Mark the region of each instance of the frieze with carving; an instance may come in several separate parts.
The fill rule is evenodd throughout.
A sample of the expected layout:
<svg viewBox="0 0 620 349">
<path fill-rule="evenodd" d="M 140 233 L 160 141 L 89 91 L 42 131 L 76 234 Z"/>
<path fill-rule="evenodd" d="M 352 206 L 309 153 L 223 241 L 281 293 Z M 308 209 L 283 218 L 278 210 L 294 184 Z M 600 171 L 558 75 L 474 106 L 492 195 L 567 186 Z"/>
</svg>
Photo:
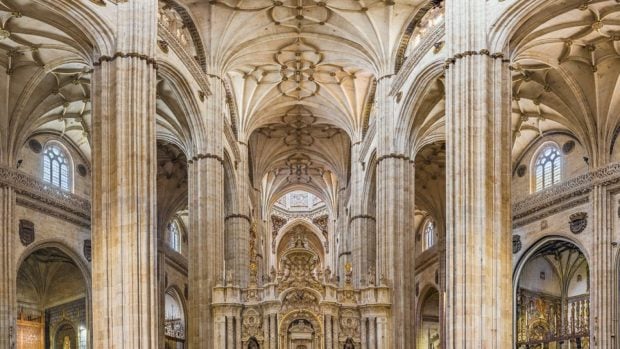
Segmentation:
<svg viewBox="0 0 620 349">
<path fill-rule="evenodd" d="M 27 206 L 47 212 L 51 211 L 50 206 L 59 211 L 63 211 L 67 214 L 57 214 L 61 218 L 72 218 L 78 222 L 85 221 L 86 223 L 90 221 L 91 206 L 90 201 L 72 193 L 58 189 L 20 171 L 5 167 L 0 167 L 0 184 L 14 188 L 16 193 L 28 199 L 24 200 L 18 197 L 18 204 L 23 204 Z M 76 216 L 74 218 L 68 216 Z"/>
</svg>

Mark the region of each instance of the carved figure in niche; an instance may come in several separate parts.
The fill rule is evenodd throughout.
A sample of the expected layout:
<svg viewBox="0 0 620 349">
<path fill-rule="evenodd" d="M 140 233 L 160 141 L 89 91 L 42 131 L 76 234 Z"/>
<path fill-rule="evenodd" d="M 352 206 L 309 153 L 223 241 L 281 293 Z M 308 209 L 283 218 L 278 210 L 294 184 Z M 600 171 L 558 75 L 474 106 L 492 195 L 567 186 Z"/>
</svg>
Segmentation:
<svg viewBox="0 0 620 349">
<path fill-rule="evenodd" d="M 352 338 L 347 338 L 347 339 L 344 345 L 343 349 L 355 349 L 354 343 Z"/>
<path fill-rule="evenodd" d="M 71 342 L 69 336 L 65 336 L 63 342 L 63 349 L 71 349 Z"/>
<path fill-rule="evenodd" d="M 257 339 L 251 338 L 249 342 L 248 343 L 248 349 L 259 349 L 259 345 L 256 340 Z"/>
</svg>

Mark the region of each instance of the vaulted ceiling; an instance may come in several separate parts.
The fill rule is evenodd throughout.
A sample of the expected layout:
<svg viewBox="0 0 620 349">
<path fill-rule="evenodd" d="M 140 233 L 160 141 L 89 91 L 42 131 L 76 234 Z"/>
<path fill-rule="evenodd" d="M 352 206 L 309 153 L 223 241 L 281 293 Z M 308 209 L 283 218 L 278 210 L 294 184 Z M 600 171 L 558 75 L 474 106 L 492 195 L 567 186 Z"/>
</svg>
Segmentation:
<svg viewBox="0 0 620 349">
<path fill-rule="evenodd" d="M 528 21 L 513 41 L 513 86 L 512 119 L 514 144 L 513 149 L 513 159 L 517 159 L 527 146 L 547 132 L 554 131 L 565 131 L 575 136 L 582 144 L 591 156 L 591 164 L 596 166 L 607 161 L 612 149 L 620 121 L 620 6 L 613 0 L 593 1 L 577 1 L 559 2 Z"/>
<path fill-rule="evenodd" d="M 360 141 L 367 126 L 377 78 L 394 72 L 397 51 L 402 36 L 413 16 L 428 1 L 418 0 L 385 1 L 381 0 L 214 0 L 209 2 L 195 1 L 184 1 L 201 28 L 208 28 L 212 34 L 206 41 L 211 62 L 221 62 L 216 66 L 207 64 L 212 73 L 220 74 L 229 84 L 234 101 L 240 138 L 249 140 L 256 184 L 277 196 L 294 187 L 304 186 L 317 193 L 327 202 L 333 202 L 337 190 L 347 184 L 351 143 Z"/>
</svg>

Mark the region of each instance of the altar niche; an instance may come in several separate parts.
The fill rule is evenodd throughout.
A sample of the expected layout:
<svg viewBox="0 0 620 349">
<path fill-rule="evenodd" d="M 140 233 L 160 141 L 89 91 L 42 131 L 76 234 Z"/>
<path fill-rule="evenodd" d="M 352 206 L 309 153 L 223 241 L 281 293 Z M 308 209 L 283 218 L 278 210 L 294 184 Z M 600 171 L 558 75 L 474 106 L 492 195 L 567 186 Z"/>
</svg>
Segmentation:
<svg viewBox="0 0 620 349">
<path fill-rule="evenodd" d="M 565 239 L 546 240 L 533 247 L 529 253 L 525 255 L 517 271 L 517 283 L 515 293 L 515 302 L 517 317 L 515 325 L 515 333 L 516 349 L 558 349 L 568 347 L 578 349 L 590 348 L 589 332 L 590 324 L 589 271 L 588 263 L 582 251 L 573 243 Z"/>
<path fill-rule="evenodd" d="M 87 288 L 89 276 L 86 267 L 76 254 L 66 247 L 59 244 L 46 244 L 26 252 L 18 270 L 16 281 L 18 315 L 16 336 L 18 349 L 79 349 L 90 348 L 89 321 L 89 302 L 90 296 Z"/>
</svg>

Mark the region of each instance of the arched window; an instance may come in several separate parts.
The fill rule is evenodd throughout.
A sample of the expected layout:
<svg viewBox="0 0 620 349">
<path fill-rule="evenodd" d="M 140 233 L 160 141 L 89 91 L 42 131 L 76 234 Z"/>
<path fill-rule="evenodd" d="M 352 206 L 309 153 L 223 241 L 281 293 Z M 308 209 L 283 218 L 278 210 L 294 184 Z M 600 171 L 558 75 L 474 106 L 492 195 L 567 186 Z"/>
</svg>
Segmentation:
<svg viewBox="0 0 620 349">
<path fill-rule="evenodd" d="M 46 146 L 43 156 L 43 180 L 52 185 L 68 191 L 70 190 L 71 178 L 70 163 L 69 156 L 58 144 L 52 143 Z"/>
<path fill-rule="evenodd" d="M 436 237 L 436 225 L 433 219 L 428 219 L 424 227 L 423 234 L 424 242 L 423 246 L 423 250 L 426 250 L 430 248 L 435 245 Z"/>
<path fill-rule="evenodd" d="M 535 192 L 549 187 L 560 182 L 561 178 L 561 156 L 558 148 L 554 145 L 549 145 L 542 149 L 539 153 L 534 166 L 535 184 Z"/>
<path fill-rule="evenodd" d="M 169 246 L 174 250 L 180 253 L 181 251 L 181 233 L 180 228 L 177 221 L 173 220 L 168 226 L 168 230 Z"/>
</svg>

